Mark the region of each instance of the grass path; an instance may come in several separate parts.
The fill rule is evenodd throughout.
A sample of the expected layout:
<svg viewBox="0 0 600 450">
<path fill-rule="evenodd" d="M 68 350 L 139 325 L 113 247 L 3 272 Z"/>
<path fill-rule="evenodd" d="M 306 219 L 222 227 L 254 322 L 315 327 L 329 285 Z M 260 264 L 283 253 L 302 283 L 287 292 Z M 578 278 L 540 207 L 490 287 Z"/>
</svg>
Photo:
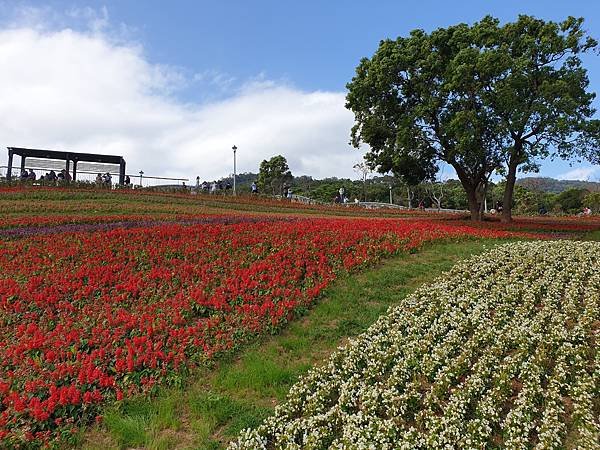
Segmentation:
<svg viewBox="0 0 600 450">
<path fill-rule="evenodd" d="M 312 366 L 320 363 L 349 337 L 360 334 L 391 306 L 453 265 L 456 261 L 484 251 L 491 246 L 498 244 L 499 240 L 471 240 L 459 242 L 434 243 L 414 254 L 403 254 L 365 272 L 342 277 L 327 289 L 322 299 L 307 315 L 292 323 L 278 335 L 263 338 L 232 357 L 221 359 L 214 367 L 197 370 L 186 388 L 165 389 L 152 399 L 141 397 L 126 401 L 106 411 L 103 426 L 93 429 L 82 435 L 79 446 L 88 449 L 127 448 L 169 449 L 221 449 L 244 428 L 258 425 L 285 396 L 292 384 Z"/>
</svg>

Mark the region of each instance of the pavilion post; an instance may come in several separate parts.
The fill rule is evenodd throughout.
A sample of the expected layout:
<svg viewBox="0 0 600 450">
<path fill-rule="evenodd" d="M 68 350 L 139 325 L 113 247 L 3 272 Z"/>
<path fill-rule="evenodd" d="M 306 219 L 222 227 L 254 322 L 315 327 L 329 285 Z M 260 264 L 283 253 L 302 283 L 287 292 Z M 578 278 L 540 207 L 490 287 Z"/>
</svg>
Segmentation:
<svg viewBox="0 0 600 450">
<path fill-rule="evenodd" d="M 9 181 L 12 179 L 12 172 L 13 158 L 13 154 L 14 154 L 12 149 L 9 149 L 8 152 L 8 166 L 6 179 Z"/>
<path fill-rule="evenodd" d="M 72 180 L 75 181 L 76 181 L 77 167 L 77 160 L 73 160 L 73 173 Z"/>
<path fill-rule="evenodd" d="M 122 158 L 121 157 L 119 172 L 119 183 L 120 185 L 124 185 L 125 179 L 125 170 L 126 164 L 124 159 Z"/>
</svg>

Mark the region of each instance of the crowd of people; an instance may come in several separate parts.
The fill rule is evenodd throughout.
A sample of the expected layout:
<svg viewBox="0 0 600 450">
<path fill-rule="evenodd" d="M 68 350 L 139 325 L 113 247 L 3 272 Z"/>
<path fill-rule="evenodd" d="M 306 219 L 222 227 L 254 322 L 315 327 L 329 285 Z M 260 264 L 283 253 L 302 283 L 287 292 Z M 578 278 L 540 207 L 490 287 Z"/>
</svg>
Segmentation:
<svg viewBox="0 0 600 450">
<path fill-rule="evenodd" d="M 57 174 L 56 170 L 51 170 L 38 178 L 33 169 L 22 169 L 19 178 L 20 182 L 38 182 L 42 184 L 58 184 L 72 181 L 72 175 L 65 169 L 60 170 Z M 97 173 L 95 180 L 95 186 L 103 188 L 112 187 L 112 176 L 109 171 L 105 173 Z M 123 184 L 126 187 L 132 187 L 130 176 L 126 175 Z"/>
<path fill-rule="evenodd" d="M 204 181 L 200 184 L 199 177 L 197 177 L 196 191 L 211 194 L 228 194 L 232 189 L 232 185 L 230 181 L 226 180 L 212 181 Z M 292 199 L 293 191 L 291 187 L 284 183 L 281 189 L 281 195 L 283 198 Z M 250 191 L 252 195 L 259 195 L 259 188 L 256 181 L 253 181 L 250 186 Z"/>
<path fill-rule="evenodd" d="M 229 181 L 225 182 L 221 181 L 215 181 L 209 182 L 205 181 L 197 187 L 203 192 L 211 194 L 226 193 L 232 189 L 232 185 Z"/>
<path fill-rule="evenodd" d="M 29 169 L 29 171 L 22 169 L 20 176 L 20 180 L 24 182 L 28 181 L 30 182 L 34 181 L 39 181 L 43 183 L 47 182 L 52 184 L 66 181 L 71 181 L 71 176 L 67 170 L 63 169 L 57 174 L 53 169 L 43 175 L 37 180 L 37 176 L 33 169 Z"/>
<path fill-rule="evenodd" d="M 98 173 L 95 180 L 95 183 L 97 187 L 109 187 L 109 189 L 112 185 L 112 175 L 108 172 L 104 173 Z M 129 187 L 131 184 L 130 177 L 127 175 L 124 180 L 124 186 Z"/>
</svg>

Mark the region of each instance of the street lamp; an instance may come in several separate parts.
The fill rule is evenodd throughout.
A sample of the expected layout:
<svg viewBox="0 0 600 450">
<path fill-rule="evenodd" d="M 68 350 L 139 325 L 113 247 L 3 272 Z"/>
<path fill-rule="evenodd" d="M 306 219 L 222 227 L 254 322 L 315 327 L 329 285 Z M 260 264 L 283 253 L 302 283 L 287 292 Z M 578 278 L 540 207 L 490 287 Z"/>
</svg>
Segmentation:
<svg viewBox="0 0 600 450">
<path fill-rule="evenodd" d="M 235 197 L 236 193 L 236 152 L 237 148 L 235 145 L 232 147 L 233 153 L 233 170 L 234 168 L 233 175 L 233 194 Z"/>
<path fill-rule="evenodd" d="M 144 174 L 143 170 L 141 170 L 139 171 L 140 179 L 140 187 L 142 187 L 142 182 L 143 174 Z"/>
<path fill-rule="evenodd" d="M 390 183 L 389 188 L 389 203 L 391 204 L 393 203 L 392 192 L 392 186 Z"/>
</svg>

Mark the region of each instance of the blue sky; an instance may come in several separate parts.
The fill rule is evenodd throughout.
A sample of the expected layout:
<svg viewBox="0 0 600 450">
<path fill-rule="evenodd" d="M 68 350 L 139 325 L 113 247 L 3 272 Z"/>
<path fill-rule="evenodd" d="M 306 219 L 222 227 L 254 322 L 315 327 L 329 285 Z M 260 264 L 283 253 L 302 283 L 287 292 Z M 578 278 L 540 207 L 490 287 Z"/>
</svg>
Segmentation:
<svg viewBox="0 0 600 450">
<path fill-rule="evenodd" d="M 352 176 L 351 161 L 343 156 L 346 151 L 357 161 L 360 153 L 347 146 L 349 136 L 348 115 L 339 109 L 346 85 L 361 57 L 373 55 L 380 40 L 408 34 L 414 27 L 429 30 L 462 22 L 473 22 L 490 13 L 503 21 L 512 21 L 519 14 L 529 14 L 546 19 L 560 20 L 569 15 L 586 17 L 585 28 L 600 40 L 600 1 L 439 1 L 425 0 L 418 2 L 386 1 L 370 2 L 348 1 L 169 1 L 149 0 L 77 1 L 0 1 L 0 22 L 12 29 L 33 30 L 36 34 L 28 51 L 48 44 L 43 42 L 69 28 L 80 42 L 87 38 L 96 39 L 117 53 L 125 49 L 134 51 L 138 60 L 132 67 L 142 65 L 147 69 L 141 77 L 160 71 L 159 81 L 153 79 L 147 92 L 152 102 L 160 100 L 164 109 L 179 108 L 173 117 L 160 119 L 164 130 L 160 137 L 169 146 L 184 145 L 186 134 L 199 145 L 206 134 L 193 135 L 179 127 L 174 133 L 181 135 L 177 142 L 167 142 L 168 124 L 180 119 L 183 111 L 194 113 L 186 120 L 214 120 L 218 112 L 238 121 L 245 117 L 232 117 L 233 108 L 248 109 L 248 117 L 264 117 L 260 122 L 238 131 L 239 123 L 223 123 L 206 122 L 205 126 L 224 130 L 225 136 L 210 136 L 215 147 L 225 147 L 225 141 L 237 143 L 241 153 L 245 146 L 252 155 L 242 162 L 243 169 L 256 171 L 260 159 L 270 154 L 286 153 L 296 171 L 321 176 L 328 170 L 338 176 Z M 105 136 L 95 131 L 93 143 L 81 137 L 62 140 L 56 131 L 48 139 L 48 144 L 111 148 L 125 153 L 134 164 L 142 166 L 143 154 L 135 150 L 137 138 L 124 128 L 120 130 L 121 140 L 106 137 L 111 131 L 103 125 Z M 273 111 L 265 112 L 275 99 L 289 99 L 286 103 L 300 102 L 303 106 L 291 110 L 313 114 L 307 105 L 316 104 L 316 112 L 331 109 L 331 118 L 322 117 L 323 127 L 299 117 L 297 127 L 312 127 L 316 130 L 306 136 L 291 132 L 292 124 L 274 120 L 271 129 L 278 139 L 267 139 L 269 120 L 285 113 L 284 105 Z M 600 93 L 600 57 L 590 54 L 585 60 L 593 90 Z M 541 175 L 563 176 L 573 169 L 565 162 L 543 163 Z M 579 178 L 599 179 L 600 169 L 584 163 L 574 165 Z M 213 172 L 201 168 L 201 162 L 190 162 L 181 167 L 174 165 L 167 170 L 182 175 L 186 166 L 208 178 Z M 223 164 L 210 160 L 216 176 L 226 175 L 228 154 L 223 152 Z M 10 130 L 5 135 L 27 141 L 27 126 L 20 125 L 20 134 Z M 335 142 L 336 150 L 331 150 L 332 166 L 318 161 L 330 152 L 327 146 Z M 133 69 L 121 75 L 127 80 L 139 73 Z M 131 115 L 137 110 L 132 101 L 125 109 Z M 90 79 L 101 90 L 106 81 Z M 70 122 L 66 119 L 54 126 L 66 128 Z M 157 148 L 151 158 L 160 158 L 160 152 Z M 14 45 L 14 35 L 4 41 Z M 276 126 L 288 130 L 278 135 Z M 75 52 L 73 42 L 65 51 Z M 310 145 L 309 155 L 300 155 Z M 182 160 L 194 153 L 188 149 Z M 151 170 L 163 170 L 158 163 Z M 56 44 L 54 52 L 63 49 Z M 38 146 L 45 143 L 33 140 Z"/>
</svg>

